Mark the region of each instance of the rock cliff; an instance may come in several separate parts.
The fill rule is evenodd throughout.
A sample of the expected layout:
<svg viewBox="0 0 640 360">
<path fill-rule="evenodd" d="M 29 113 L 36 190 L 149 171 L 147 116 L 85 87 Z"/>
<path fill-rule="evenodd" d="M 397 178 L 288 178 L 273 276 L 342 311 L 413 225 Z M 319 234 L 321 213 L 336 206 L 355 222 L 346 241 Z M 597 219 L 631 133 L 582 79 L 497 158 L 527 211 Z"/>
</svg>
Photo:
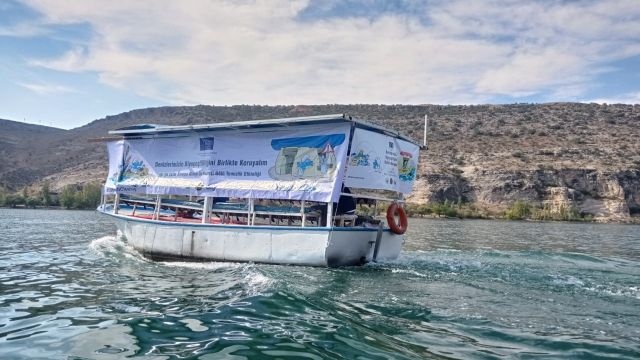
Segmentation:
<svg viewBox="0 0 640 360">
<path fill-rule="evenodd" d="M 472 203 L 490 213 L 498 213 L 503 211 L 515 202 L 519 200 L 557 212 L 562 209 L 575 208 L 583 215 L 590 216 L 599 221 L 630 221 L 632 216 L 640 215 L 640 170 L 608 171 L 601 171 L 593 169 L 558 169 L 554 170 L 522 170 L 514 171 L 498 170 L 480 171 L 462 174 L 425 174 L 418 179 L 415 192 L 409 200 L 414 203 L 429 202 L 465 202 Z"/>
</svg>

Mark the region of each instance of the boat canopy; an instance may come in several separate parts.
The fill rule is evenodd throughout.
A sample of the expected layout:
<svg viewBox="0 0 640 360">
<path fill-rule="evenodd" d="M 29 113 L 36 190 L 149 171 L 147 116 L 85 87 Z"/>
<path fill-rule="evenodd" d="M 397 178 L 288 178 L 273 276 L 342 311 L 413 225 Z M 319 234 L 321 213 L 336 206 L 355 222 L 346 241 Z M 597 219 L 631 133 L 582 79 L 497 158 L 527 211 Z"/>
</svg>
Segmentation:
<svg viewBox="0 0 640 360">
<path fill-rule="evenodd" d="M 360 120 L 339 114 L 333 115 L 179 126 L 143 124 L 110 131 L 110 135 L 121 135 L 122 139 L 108 142 L 109 162 L 109 174 L 105 186 L 106 193 L 174 195 L 301 200 L 324 202 L 337 201 L 344 186 L 369 189 L 394 191 L 400 194 L 409 194 L 415 179 L 418 161 L 419 147 L 413 140 L 394 131 Z"/>
</svg>

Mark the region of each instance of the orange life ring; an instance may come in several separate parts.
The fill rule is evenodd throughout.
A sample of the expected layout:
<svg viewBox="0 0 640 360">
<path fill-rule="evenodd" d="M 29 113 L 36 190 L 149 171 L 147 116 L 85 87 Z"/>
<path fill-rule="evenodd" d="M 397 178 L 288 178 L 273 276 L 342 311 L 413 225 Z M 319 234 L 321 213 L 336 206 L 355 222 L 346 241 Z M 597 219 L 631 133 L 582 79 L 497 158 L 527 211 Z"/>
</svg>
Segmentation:
<svg viewBox="0 0 640 360">
<path fill-rule="evenodd" d="M 408 222 L 406 214 L 403 208 L 396 203 L 392 203 L 387 210 L 387 222 L 392 232 L 399 235 L 404 234 L 406 231 L 408 226 Z M 396 214 L 399 218 L 399 225 L 395 220 Z"/>
</svg>

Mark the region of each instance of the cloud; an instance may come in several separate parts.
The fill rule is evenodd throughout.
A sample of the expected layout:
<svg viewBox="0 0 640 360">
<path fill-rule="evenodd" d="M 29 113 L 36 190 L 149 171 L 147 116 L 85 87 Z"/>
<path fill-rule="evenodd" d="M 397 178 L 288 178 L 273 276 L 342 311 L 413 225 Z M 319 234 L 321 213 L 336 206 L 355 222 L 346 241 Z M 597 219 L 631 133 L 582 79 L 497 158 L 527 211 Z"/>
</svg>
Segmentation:
<svg viewBox="0 0 640 360">
<path fill-rule="evenodd" d="M 28 61 L 29 64 L 33 66 L 38 66 L 45 67 L 61 71 L 73 72 L 86 70 L 85 64 L 86 62 L 86 50 L 81 47 L 77 46 L 68 51 L 62 56 L 53 60 L 49 59 L 50 60 L 33 59 Z"/>
<path fill-rule="evenodd" d="M 356 103 L 471 103 L 484 102 L 499 96 L 517 98 L 557 89 L 571 89 L 574 97 L 589 89 L 589 80 L 610 62 L 640 54 L 640 9 L 635 1 L 582 2 L 526 1 L 439 1 L 411 4 L 410 11 L 374 12 L 375 16 L 361 17 L 358 13 L 308 19 L 299 17 L 301 13 L 315 6 L 315 2 L 274 0 L 229 2 L 225 1 L 108 1 L 100 2 L 28 0 L 27 4 L 44 15 L 44 22 L 52 25 L 89 23 L 94 34 L 88 44 L 74 44 L 67 53 L 53 59 L 33 59 L 30 64 L 60 71 L 97 73 L 101 82 L 114 87 L 130 89 L 140 95 L 174 104 L 233 104 L 246 103 L 269 104 Z M 323 3 L 321 13 L 331 12 L 325 8 L 338 3 Z M 374 6 L 375 2 L 366 1 L 360 6 Z"/>
<path fill-rule="evenodd" d="M 640 104 L 640 91 L 636 92 L 632 92 L 612 97 L 606 98 L 600 98 L 589 100 L 583 102 L 590 103 L 597 103 L 601 104 L 605 103 L 610 104 Z"/>
<path fill-rule="evenodd" d="M 52 84 L 46 84 L 42 83 L 38 84 L 32 83 L 18 83 L 18 85 L 27 89 L 35 93 L 42 95 L 55 95 L 69 93 L 75 93 L 78 91 L 72 88 L 60 85 Z"/>
<path fill-rule="evenodd" d="M 45 35 L 49 34 L 49 31 L 44 27 L 40 26 L 36 23 L 25 23 L 27 22 L 6 26 L 0 26 L 0 37 L 31 37 Z"/>
</svg>

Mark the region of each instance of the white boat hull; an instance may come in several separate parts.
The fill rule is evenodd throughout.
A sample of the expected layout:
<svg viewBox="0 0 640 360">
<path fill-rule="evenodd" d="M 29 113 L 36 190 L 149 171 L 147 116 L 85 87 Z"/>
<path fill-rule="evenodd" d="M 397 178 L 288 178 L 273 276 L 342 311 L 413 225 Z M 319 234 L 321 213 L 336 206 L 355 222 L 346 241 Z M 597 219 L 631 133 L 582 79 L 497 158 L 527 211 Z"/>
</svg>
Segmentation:
<svg viewBox="0 0 640 360">
<path fill-rule="evenodd" d="M 115 218 L 118 228 L 129 244 L 149 258 L 186 259 L 217 261 L 248 262 L 320 266 L 339 266 L 360 265 L 373 260 L 378 229 L 357 227 L 304 227 L 226 225 L 185 223 L 140 219 L 98 210 Z M 395 234 L 386 229 L 382 233 L 375 261 L 391 260 L 398 257 L 405 236 Z"/>
</svg>

